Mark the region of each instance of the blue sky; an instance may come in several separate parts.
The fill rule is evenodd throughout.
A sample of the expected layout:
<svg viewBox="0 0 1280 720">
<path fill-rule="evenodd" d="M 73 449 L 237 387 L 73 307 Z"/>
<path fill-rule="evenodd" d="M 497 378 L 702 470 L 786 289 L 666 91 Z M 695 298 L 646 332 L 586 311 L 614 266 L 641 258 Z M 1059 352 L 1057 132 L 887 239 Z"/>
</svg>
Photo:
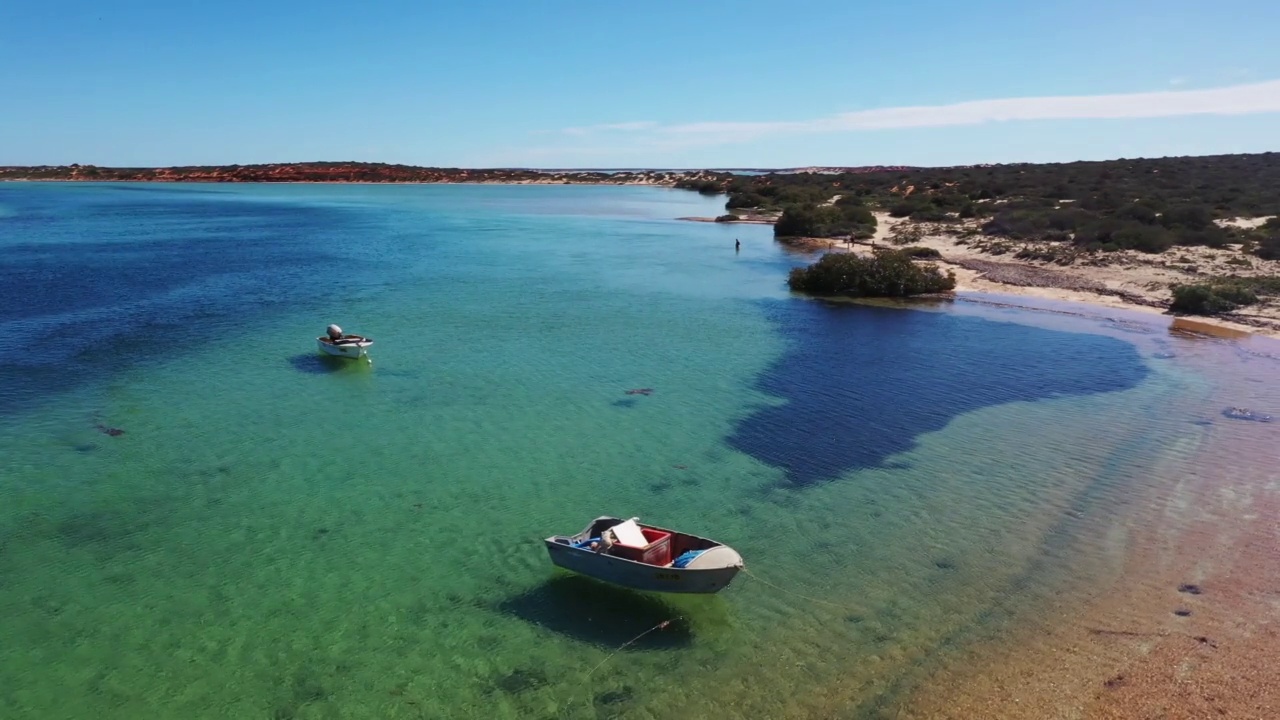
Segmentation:
<svg viewBox="0 0 1280 720">
<path fill-rule="evenodd" d="M 896 2 L 607 2 L 408 2 L 192 0 L 4 0 L 0 10 L 0 164 L 174 165 L 356 159 L 440 166 L 633 167 L 771 167 L 884 164 L 935 165 L 989 162 L 1046 161 L 1280 150 L 1280 3 L 1273 0 L 1079 0 L 1073 3 L 932 0 Z"/>
</svg>

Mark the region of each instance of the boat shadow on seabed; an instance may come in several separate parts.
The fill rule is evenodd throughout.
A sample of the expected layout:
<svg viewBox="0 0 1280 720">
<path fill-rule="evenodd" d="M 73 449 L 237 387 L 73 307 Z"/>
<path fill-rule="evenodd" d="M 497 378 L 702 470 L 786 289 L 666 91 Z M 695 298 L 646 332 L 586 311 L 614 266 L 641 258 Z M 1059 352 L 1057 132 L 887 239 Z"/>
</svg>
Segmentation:
<svg viewBox="0 0 1280 720">
<path fill-rule="evenodd" d="M 673 649 L 691 646 L 693 633 L 689 623 L 683 619 L 684 611 L 655 597 L 634 591 L 615 587 L 592 579 L 570 575 L 558 575 L 531 589 L 496 603 L 493 609 L 578 640 L 612 649 L 635 638 L 642 633 L 666 621 L 672 621 L 659 632 L 652 632 L 633 642 L 632 649 Z"/>
<path fill-rule="evenodd" d="M 345 371 L 369 371 L 371 363 L 363 362 L 357 363 L 345 358 L 320 354 L 312 352 L 295 355 L 288 358 L 288 362 L 294 369 L 307 374 L 314 374 L 321 375 Z"/>
</svg>

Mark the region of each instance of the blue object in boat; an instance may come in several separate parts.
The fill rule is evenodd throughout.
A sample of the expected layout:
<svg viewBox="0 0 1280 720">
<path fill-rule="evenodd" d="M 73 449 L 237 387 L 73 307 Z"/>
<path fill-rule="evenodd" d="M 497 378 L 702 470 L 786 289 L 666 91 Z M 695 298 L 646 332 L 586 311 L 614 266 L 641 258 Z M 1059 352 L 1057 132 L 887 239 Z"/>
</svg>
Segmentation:
<svg viewBox="0 0 1280 720">
<path fill-rule="evenodd" d="M 705 552 L 705 550 L 689 550 L 678 557 L 673 563 L 673 567 L 678 568 L 684 568 L 693 560 Z"/>
<path fill-rule="evenodd" d="M 579 548 L 589 548 L 592 542 L 600 542 L 601 538 L 597 537 L 595 538 L 590 538 L 582 541 L 574 545 L 574 547 Z"/>
</svg>

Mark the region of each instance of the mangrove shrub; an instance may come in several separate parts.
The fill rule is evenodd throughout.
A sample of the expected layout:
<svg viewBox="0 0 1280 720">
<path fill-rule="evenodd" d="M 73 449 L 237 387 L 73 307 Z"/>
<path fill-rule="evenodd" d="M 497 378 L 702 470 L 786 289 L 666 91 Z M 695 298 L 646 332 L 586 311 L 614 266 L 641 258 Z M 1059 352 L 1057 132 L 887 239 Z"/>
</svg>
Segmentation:
<svg viewBox="0 0 1280 720">
<path fill-rule="evenodd" d="M 1170 307 L 1171 311 L 1201 315 L 1210 315 L 1233 311 L 1241 306 L 1258 303 L 1258 298 L 1252 289 L 1233 284 L 1194 284 L 1175 286 L 1172 291 L 1173 297 Z"/>
<path fill-rule="evenodd" d="M 852 235 L 860 238 L 874 235 L 877 220 L 869 209 L 859 204 L 847 204 L 843 205 L 787 205 L 774 226 L 775 237 L 813 237 L 820 238 Z"/>
<path fill-rule="evenodd" d="M 866 258 L 849 253 L 833 253 L 825 255 L 817 262 L 805 268 L 796 268 L 791 271 L 788 282 L 792 290 L 821 295 L 839 295 L 853 297 L 900 297 L 953 290 L 956 283 L 953 272 L 944 273 L 934 264 L 915 264 L 907 253 L 899 251 L 883 251 Z"/>
</svg>

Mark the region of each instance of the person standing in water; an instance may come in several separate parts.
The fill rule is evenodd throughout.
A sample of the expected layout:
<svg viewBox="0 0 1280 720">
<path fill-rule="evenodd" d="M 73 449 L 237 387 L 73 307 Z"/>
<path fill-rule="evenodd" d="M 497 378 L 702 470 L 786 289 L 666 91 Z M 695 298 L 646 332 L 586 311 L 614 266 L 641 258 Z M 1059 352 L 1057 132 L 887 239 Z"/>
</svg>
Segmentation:
<svg viewBox="0 0 1280 720">
<path fill-rule="evenodd" d="M 735 250 L 736 252 L 740 251 L 740 242 L 739 240 L 735 238 Z"/>
</svg>

